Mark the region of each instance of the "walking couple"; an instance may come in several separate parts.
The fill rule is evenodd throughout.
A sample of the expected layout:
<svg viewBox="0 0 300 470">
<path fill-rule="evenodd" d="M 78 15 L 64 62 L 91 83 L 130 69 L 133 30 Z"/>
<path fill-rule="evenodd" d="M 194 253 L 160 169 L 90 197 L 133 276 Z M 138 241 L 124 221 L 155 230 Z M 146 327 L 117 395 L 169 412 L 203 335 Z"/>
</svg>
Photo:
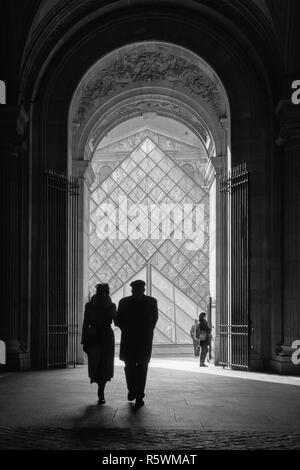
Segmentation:
<svg viewBox="0 0 300 470">
<path fill-rule="evenodd" d="M 88 370 L 90 381 L 98 383 L 98 404 L 105 404 L 104 390 L 106 382 L 110 381 L 114 373 L 114 333 L 111 326 L 112 322 L 121 329 L 120 359 L 125 363 L 125 374 L 128 391 L 128 401 L 135 401 L 135 405 L 139 407 L 145 405 L 143 400 L 148 367 L 152 352 L 153 332 L 158 319 L 157 299 L 145 295 L 145 282 L 141 280 L 136 280 L 131 283 L 132 295 L 121 299 L 117 311 L 115 304 L 111 301 L 108 284 L 97 284 L 96 293 L 86 305 L 82 333 L 83 350 L 88 354 Z"/>
</svg>

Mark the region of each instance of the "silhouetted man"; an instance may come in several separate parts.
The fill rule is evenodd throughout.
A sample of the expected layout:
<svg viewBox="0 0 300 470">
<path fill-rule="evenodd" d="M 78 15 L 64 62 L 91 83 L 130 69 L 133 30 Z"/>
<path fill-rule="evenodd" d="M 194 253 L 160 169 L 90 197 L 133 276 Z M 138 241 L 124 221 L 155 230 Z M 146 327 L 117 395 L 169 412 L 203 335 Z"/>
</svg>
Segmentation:
<svg viewBox="0 0 300 470">
<path fill-rule="evenodd" d="M 153 332 L 158 319 L 158 314 L 157 301 L 155 298 L 145 295 L 145 282 L 141 280 L 136 280 L 131 283 L 132 295 L 121 299 L 119 303 L 117 317 L 117 324 L 121 330 L 120 359 L 125 362 L 125 373 L 128 391 L 128 401 L 136 400 L 136 406 L 144 406 L 143 400 L 149 361 L 150 361 L 152 350 Z"/>
</svg>

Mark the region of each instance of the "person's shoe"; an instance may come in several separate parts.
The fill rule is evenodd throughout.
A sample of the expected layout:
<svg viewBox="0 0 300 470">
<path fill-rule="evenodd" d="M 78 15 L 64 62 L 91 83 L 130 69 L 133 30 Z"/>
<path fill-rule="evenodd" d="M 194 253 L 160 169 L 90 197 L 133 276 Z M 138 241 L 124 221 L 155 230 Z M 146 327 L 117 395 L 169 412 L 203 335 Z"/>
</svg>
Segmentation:
<svg viewBox="0 0 300 470">
<path fill-rule="evenodd" d="M 105 400 L 104 391 L 100 389 L 98 389 L 98 405 L 100 405 L 105 404 Z"/>
<path fill-rule="evenodd" d="M 136 397 L 135 396 L 133 393 L 129 392 L 127 397 L 128 401 L 132 401 L 135 400 Z"/>
<path fill-rule="evenodd" d="M 144 406 L 144 402 L 143 399 L 139 398 L 140 399 L 136 399 L 135 405 L 136 407 L 140 407 Z"/>
<path fill-rule="evenodd" d="M 209 367 L 205 364 L 204 364 L 200 363 L 200 367 Z"/>
</svg>

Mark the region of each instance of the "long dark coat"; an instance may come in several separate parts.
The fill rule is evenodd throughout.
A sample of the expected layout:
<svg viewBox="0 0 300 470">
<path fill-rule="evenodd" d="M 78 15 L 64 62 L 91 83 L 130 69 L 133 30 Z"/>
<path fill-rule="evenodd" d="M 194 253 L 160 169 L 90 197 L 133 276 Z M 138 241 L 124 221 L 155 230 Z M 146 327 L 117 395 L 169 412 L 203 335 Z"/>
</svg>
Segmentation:
<svg viewBox="0 0 300 470">
<path fill-rule="evenodd" d="M 143 295 L 139 300 L 133 296 L 126 297 L 120 300 L 118 308 L 117 319 L 116 323 L 121 330 L 120 359 L 126 362 L 132 360 L 139 362 L 149 362 L 152 352 L 153 332 L 158 319 L 158 313 L 157 300 L 149 296 Z"/>
<path fill-rule="evenodd" d="M 110 298 L 102 298 L 95 295 L 85 306 L 85 311 L 82 332 L 82 339 L 81 343 L 83 344 L 88 356 L 88 371 L 91 383 L 102 381 L 108 381 L 113 377 L 114 371 L 114 352 L 115 346 L 114 333 L 111 327 L 112 320 L 116 318 L 116 305 L 111 302 Z M 93 336 L 88 332 L 93 329 Z"/>
</svg>

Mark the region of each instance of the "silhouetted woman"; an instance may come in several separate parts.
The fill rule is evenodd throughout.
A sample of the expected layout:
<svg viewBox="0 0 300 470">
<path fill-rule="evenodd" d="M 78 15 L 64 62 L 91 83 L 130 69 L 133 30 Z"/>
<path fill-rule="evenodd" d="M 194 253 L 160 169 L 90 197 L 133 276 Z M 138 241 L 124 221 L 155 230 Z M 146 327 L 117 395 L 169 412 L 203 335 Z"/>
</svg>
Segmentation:
<svg viewBox="0 0 300 470">
<path fill-rule="evenodd" d="M 109 293 L 109 288 L 108 284 L 98 284 L 96 287 L 96 293 L 86 305 L 85 308 L 84 319 L 82 331 L 82 338 L 83 350 L 88 354 L 88 372 L 91 383 L 96 382 L 98 385 L 98 404 L 105 404 L 104 391 L 106 382 L 112 379 L 114 371 L 114 346 L 115 348 L 114 334 L 111 325 L 116 316 L 116 305 L 111 300 Z"/>
</svg>

